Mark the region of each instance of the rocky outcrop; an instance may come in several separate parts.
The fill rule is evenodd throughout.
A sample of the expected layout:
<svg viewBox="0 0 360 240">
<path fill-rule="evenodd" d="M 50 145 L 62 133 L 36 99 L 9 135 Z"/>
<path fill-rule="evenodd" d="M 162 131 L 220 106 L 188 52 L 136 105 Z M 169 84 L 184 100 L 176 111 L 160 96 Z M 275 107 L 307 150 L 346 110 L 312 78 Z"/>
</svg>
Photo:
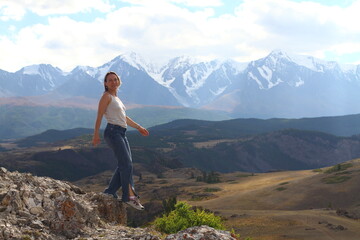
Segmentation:
<svg viewBox="0 0 360 240">
<path fill-rule="evenodd" d="M 358 206 L 353 208 L 347 209 L 339 209 L 336 211 L 337 215 L 346 217 L 351 219 L 358 220 L 360 219 L 360 206 Z"/>
<path fill-rule="evenodd" d="M 210 240 L 236 240 L 236 238 L 231 235 L 228 231 L 215 230 L 215 229 L 205 225 L 202 226 L 192 227 L 179 232 L 175 234 L 172 234 L 166 237 L 165 240 L 205 240 L 203 239 Z"/>
<path fill-rule="evenodd" d="M 82 236 L 86 236 L 109 235 L 108 239 L 118 239 L 120 235 L 124 239 L 133 239 L 134 236 L 147 236 L 146 230 L 139 230 L 135 233 L 133 229 L 128 231 L 126 227 L 118 228 L 122 225 L 126 225 L 126 209 L 121 202 L 106 194 L 86 193 L 79 188 L 69 183 L 60 181 L 45 177 L 37 177 L 30 174 L 24 174 L 16 172 L 9 172 L 4 168 L 0 168 L 0 239 L 72 239 Z M 157 239 L 150 234 L 148 239 Z"/>
<path fill-rule="evenodd" d="M 127 221 L 126 208 L 121 202 L 106 194 L 100 193 L 86 193 L 71 183 L 61 181 L 46 177 L 39 177 L 29 174 L 25 174 L 17 172 L 11 172 L 0 166 L 0 240 L 63 240 L 67 239 L 84 240 L 97 240 L 101 239 L 114 240 L 120 239 L 125 240 L 160 240 L 161 234 L 150 228 L 130 228 L 125 226 Z M 216 230 L 207 226 L 200 226 L 187 229 L 178 233 L 167 236 L 166 240 L 184 239 L 193 240 L 208 239 L 235 240 L 228 232 Z"/>
</svg>

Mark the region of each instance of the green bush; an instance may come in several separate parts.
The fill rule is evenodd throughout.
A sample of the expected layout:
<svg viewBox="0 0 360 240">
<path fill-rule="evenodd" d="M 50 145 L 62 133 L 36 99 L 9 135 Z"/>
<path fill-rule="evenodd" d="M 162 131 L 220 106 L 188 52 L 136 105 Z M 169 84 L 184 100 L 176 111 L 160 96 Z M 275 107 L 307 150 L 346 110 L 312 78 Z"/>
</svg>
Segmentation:
<svg viewBox="0 0 360 240">
<path fill-rule="evenodd" d="M 221 191 L 221 188 L 206 188 L 205 187 L 204 192 L 216 192 Z"/>
<path fill-rule="evenodd" d="M 171 212 L 176 209 L 175 208 L 175 207 L 177 203 L 177 201 L 176 197 L 172 197 L 167 200 L 164 199 L 162 202 L 162 203 L 166 217 Z"/>
<path fill-rule="evenodd" d="M 322 179 L 323 182 L 327 184 L 333 184 L 342 183 L 352 178 L 349 176 L 342 176 L 336 175 L 334 176 L 327 177 Z"/>
<path fill-rule="evenodd" d="M 353 166 L 351 163 L 345 163 L 341 164 L 338 164 L 326 170 L 325 173 L 330 173 L 343 171 Z"/>
<path fill-rule="evenodd" d="M 189 227 L 205 225 L 212 227 L 216 229 L 224 229 L 222 221 L 220 217 L 216 216 L 212 213 L 208 213 L 203 210 L 197 209 L 193 210 L 190 205 L 184 202 L 179 202 L 175 205 L 175 209 L 167 215 L 163 215 L 161 218 L 157 218 L 154 222 L 155 228 L 160 231 L 168 234 L 175 233 L 182 230 L 189 228 Z"/>
<path fill-rule="evenodd" d="M 290 183 L 288 182 L 283 182 L 278 185 L 285 185 Z"/>
<path fill-rule="evenodd" d="M 213 171 L 212 171 L 209 173 L 208 173 L 204 171 L 202 172 L 203 176 L 198 176 L 196 179 L 197 182 L 201 182 L 200 181 L 208 183 L 218 183 L 220 182 L 219 173 L 217 173 Z"/>
</svg>

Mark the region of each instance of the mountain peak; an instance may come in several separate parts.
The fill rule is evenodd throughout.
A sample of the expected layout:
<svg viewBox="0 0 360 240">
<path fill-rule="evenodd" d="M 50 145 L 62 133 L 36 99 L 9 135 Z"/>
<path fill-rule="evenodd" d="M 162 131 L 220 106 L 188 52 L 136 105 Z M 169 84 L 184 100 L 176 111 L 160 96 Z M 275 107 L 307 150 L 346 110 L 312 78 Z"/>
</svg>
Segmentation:
<svg viewBox="0 0 360 240">
<path fill-rule="evenodd" d="M 175 68 L 179 67 L 188 66 L 200 63 L 201 61 L 201 60 L 194 57 L 192 57 L 187 55 L 183 55 L 169 60 L 169 65 L 171 65 L 175 66 Z"/>
<path fill-rule="evenodd" d="M 151 61 L 147 59 L 141 55 L 135 52 L 132 51 L 121 54 L 118 58 L 125 62 L 129 64 L 133 67 L 139 70 L 142 70 L 146 72 L 157 72 L 157 69 L 155 65 L 149 62 Z"/>
<path fill-rule="evenodd" d="M 22 72 L 23 74 L 30 75 L 43 75 L 44 72 L 54 71 L 59 73 L 61 74 L 63 73 L 62 70 L 56 67 L 54 67 L 50 64 L 33 64 L 35 65 L 31 65 L 24 67 L 17 72 Z"/>
<path fill-rule="evenodd" d="M 278 49 L 274 50 L 266 57 L 266 59 L 270 59 L 273 63 L 275 63 L 279 60 L 284 60 L 291 61 L 291 59 L 288 54 L 285 51 Z"/>
<path fill-rule="evenodd" d="M 270 59 L 271 63 L 275 65 L 279 60 L 283 60 L 287 61 L 292 62 L 300 66 L 302 66 L 314 71 L 319 72 L 323 72 L 327 69 L 333 69 L 340 66 L 339 65 L 339 64 L 333 61 L 327 61 L 315 58 L 315 57 L 305 55 L 295 54 L 287 54 L 285 51 L 278 49 L 277 50 L 273 50 L 266 58 L 266 59 Z"/>
<path fill-rule="evenodd" d="M 270 52 L 269 56 L 285 57 L 287 58 L 288 56 L 288 54 L 284 51 L 280 49 L 274 49 L 274 50 Z"/>
</svg>

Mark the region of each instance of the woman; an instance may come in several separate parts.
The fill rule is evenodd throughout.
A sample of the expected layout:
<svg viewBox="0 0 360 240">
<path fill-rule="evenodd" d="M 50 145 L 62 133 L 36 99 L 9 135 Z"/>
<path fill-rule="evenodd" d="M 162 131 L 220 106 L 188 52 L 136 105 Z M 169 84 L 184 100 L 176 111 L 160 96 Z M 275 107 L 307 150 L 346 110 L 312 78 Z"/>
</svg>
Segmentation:
<svg viewBox="0 0 360 240">
<path fill-rule="evenodd" d="M 117 198 L 117 190 L 122 186 L 122 201 L 131 206 L 139 210 L 143 210 L 144 208 L 139 201 L 139 197 L 136 193 L 134 188 L 132 158 L 130 148 L 126 136 L 127 125 L 137 129 L 143 136 L 148 136 L 149 132 L 144 128 L 126 116 L 126 109 L 124 105 L 117 95 L 117 91 L 121 84 L 121 81 L 118 75 L 114 72 L 109 72 L 105 75 L 104 82 L 105 91 L 99 102 L 97 117 L 92 142 L 94 146 L 98 145 L 100 143 L 99 130 L 103 116 L 106 118 L 108 123 L 104 132 L 104 138 L 109 147 L 112 149 L 118 161 L 118 165 L 112 177 L 108 187 L 103 193 L 109 194 Z"/>
</svg>

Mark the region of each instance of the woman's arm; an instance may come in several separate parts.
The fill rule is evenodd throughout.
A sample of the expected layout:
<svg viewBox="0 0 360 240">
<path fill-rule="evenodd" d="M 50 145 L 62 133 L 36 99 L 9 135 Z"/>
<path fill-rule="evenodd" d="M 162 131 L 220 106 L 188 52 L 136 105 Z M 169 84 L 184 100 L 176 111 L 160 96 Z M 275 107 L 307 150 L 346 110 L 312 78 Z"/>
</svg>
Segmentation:
<svg viewBox="0 0 360 240">
<path fill-rule="evenodd" d="M 128 125 L 136 129 L 144 136 L 148 136 L 149 134 L 148 130 L 144 128 L 140 125 L 138 124 L 129 117 L 127 115 L 126 120 L 127 125 Z"/>
<path fill-rule="evenodd" d="M 94 129 L 94 133 L 93 137 L 92 142 L 94 146 L 98 145 L 100 142 L 99 130 L 103 116 L 105 112 L 107 107 L 109 104 L 111 100 L 111 98 L 109 95 L 109 94 L 104 93 L 99 102 L 97 116 Z"/>
</svg>

